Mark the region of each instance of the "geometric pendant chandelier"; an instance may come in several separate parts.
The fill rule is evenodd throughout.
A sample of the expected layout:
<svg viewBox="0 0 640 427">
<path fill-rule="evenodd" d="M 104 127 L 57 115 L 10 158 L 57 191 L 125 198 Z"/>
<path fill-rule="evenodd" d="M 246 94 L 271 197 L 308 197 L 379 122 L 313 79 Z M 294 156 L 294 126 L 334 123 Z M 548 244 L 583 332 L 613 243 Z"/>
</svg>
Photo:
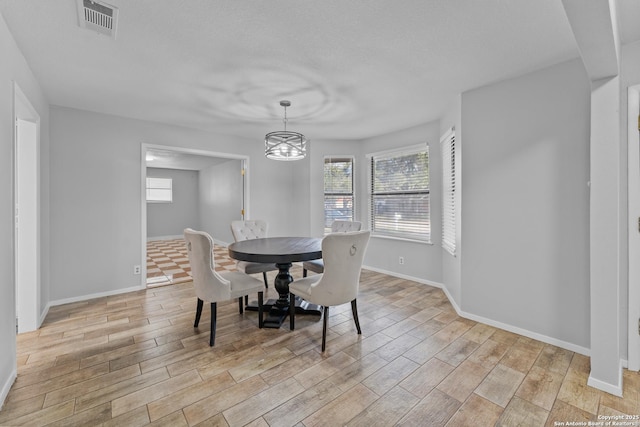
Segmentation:
<svg viewBox="0 0 640 427">
<path fill-rule="evenodd" d="M 265 156 L 270 159 L 282 161 L 290 161 L 303 159 L 306 155 L 306 148 L 307 138 L 302 134 L 286 130 L 287 121 L 286 108 L 290 106 L 291 102 L 283 99 L 280 104 L 284 109 L 284 120 L 283 118 L 284 127 L 284 131 L 277 131 L 266 134 L 265 139 Z"/>
</svg>

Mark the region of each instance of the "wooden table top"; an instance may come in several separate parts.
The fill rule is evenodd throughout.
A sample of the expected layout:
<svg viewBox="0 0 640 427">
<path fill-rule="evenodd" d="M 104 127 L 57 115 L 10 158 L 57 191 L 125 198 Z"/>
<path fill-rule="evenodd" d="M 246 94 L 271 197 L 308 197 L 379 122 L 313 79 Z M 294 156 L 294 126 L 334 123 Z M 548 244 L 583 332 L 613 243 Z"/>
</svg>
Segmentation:
<svg viewBox="0 0 640 427">
<path fill-rule="evenodd" d="M 253 239 L 232 243 L 228 248 L 229 256 L 234 259 L 244 261 L 266 263 L 288 263 L 305 261 L 322 258 L 322 253 L 321 246 L 322 242 L 322 238 L 305 237 L 267 237 L 269 238 Z"/>
</svg>

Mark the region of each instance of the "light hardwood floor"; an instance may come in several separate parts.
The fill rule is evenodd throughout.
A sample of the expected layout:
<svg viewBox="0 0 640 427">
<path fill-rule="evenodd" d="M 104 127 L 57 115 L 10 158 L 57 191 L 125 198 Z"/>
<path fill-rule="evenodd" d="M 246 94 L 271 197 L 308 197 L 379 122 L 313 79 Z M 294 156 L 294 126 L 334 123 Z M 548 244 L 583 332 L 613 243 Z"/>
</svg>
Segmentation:
<svg viewBox="0 0 640 427">
<path fill-rule="evenodd" d="M 319 316 L 296 316 L 296 331 L 289 331 L 287 320 L 281 329 L 257 329 L 257 312 L 238 313 L 237 301 L 219 304 L 216 347 L 208 347 L 209 310 L 206 305 L 199 328 L 193 328 L 196 301 L 191 282 L 53 307 L 40 331 L 18 335 L 18 377 L 0 413 L 0 425 L 77 426 L 199 425 L 204 426 L 370 426 L 554 426 L 561 422 L 598 421 L 598 415 L 640 415 L 640 375 L 624 371 L 624 400 L 586 386 L 590 359 L 579 354 L 458 317 L 440 289 L 364 270 L 358 303 L 362 335 L 356 335 L 349 304 L 331 309 L 326 353 L 319 352 L 323 324 Z M 294 277 L 299 277 L 302 269 L 294 267 Z"/>
</svg>

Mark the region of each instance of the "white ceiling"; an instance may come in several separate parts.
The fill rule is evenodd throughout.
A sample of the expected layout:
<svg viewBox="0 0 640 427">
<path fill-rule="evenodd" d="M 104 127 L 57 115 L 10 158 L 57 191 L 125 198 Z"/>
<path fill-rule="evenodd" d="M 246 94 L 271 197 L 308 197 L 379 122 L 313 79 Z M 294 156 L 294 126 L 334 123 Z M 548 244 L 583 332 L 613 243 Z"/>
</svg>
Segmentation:
<svg viewBox="0 0 640 427">
<path fill-rule="evenodd" d="M 116 40 L 79 27 L 75 0 L 0 0 L 0 10 L 16 41 L 52 104 L 260 139 L 268 132 L 282 128 L 280 99 L 291 100 L 288 129 L 305 133 L 309 139 L 358 139 L 389 132 L 438 119 L 458 93 L 579 56 L 561 0 L 321 0 L 107 0 L 120 9 Z M 638 0 L 619 0 L 623 43 L 640 39 L 640 8 Z"/>
</svg>

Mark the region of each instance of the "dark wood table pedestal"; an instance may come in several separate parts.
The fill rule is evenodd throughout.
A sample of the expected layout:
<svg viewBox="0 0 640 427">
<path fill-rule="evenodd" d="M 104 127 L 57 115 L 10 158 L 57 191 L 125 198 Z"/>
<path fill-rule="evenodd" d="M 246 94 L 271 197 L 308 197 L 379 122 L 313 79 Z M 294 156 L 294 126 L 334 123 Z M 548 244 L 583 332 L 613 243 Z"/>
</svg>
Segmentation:
<svg viewBox="0 0 640 427">
<path fill-rule="evenodd" d="M 293 262 L 303 261 L 321 258 L 321 239 L 313 238 L 266 238 L 237 242 L 229 246 L 229 255 L 235 259 L 254 262 L 274 262 L 279 270 L 274 282 L 275 288 L 279 295 L 278 299 L 268 299 L 263 305 L 269 310 L 264 320 L 263 327 L 270 328 L 279 328 L 289 313 L 289 284 L 294 281 L 289 271 Z M 310 314 L 321 315 L 322 311 L 320 306 L 306 302 L 300 298 L 296 297 L 296 314 Z M 257 303 L 253 301 L 245 308 L 257 311 Z"/>
</svg>

